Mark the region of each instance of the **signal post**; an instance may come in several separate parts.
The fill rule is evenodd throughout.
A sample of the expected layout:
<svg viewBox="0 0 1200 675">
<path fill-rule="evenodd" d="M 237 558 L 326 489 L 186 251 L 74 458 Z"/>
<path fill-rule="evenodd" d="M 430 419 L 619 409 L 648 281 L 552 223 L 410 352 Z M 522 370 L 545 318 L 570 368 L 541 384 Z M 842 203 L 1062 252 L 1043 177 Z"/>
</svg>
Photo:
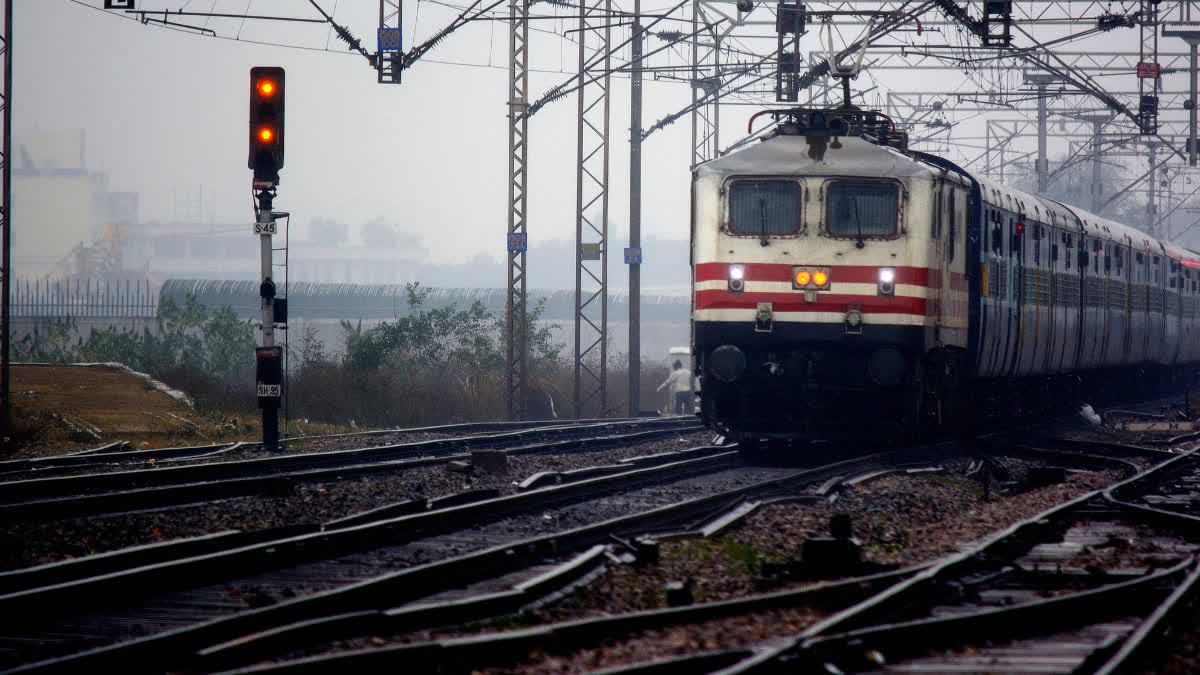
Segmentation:
<svg viewBox="0 0 1200 675">
<path fill-rule="evenodd" d="M 276 287 L 273 277 L 273 236 L 276 232 L 276 218 L 285 215 L 272 210 L 279 182 L 279 170 L 284 164 L 284 109 L 285 75 L 283 67 L 254 67 L 250 72 L 249 150 L 248 167 L 253 170 L 252 186 L 256 202 L 256 217 L 252 232 L 259 236 L 262 280 L 260 286 L 262 346 L 256 349 L 256 391 L 258 404 L 262 411 L 263 447 L 269 451 L 279 448 L 279 430 L 278 417 L 283 385 L 283 356 L 281 347 L 275 345 L 274 333 L 276 322 L 286 322 L 286 300 L 276 298 Z"/>
</svg>

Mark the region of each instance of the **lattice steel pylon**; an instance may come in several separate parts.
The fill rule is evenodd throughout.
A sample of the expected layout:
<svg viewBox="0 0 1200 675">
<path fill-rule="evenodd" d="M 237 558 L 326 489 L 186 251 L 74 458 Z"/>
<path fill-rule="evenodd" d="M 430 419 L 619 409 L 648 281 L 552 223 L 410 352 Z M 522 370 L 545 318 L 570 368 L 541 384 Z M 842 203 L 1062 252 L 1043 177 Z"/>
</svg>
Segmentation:
<svg viewBox="0 0 1200 675">
<path fill-rule="evenodd" d="M 11 262 L 11 98 L 12 88 L 12 0 L 4 0 L 4 12 L 3 43 L 0 47 L 3 53 L 3 99 L 0 103 L 0 113 L 2 129 L 2 141 L 0 163 L 0 241 L 0 427 L 6 428 L 11 412 L 10 383 L 10 296 Z"/>
<path fill-rule="evenodd" d="M 1158 61 L 1158 52 L 1159 0 L 1140 0 L 1140 58 L 1137 70 L 1139 85 L 1139 107 L 1138 116 L 1142 133 L 1149 135 L 1156 133 L 1158 125 L 1158 85 L 1160 81 L 1160 65 Z"/>
<path fill-rule="evenodd" d="M 377 83 L 382 84 L 399 84 L 401 80 L 403 54 L 402 50 L 390 51 L 384 51 L 385 32 L 389 30 L 403 31 L 403 0 L 379 0 L 379 49 L 376 56 Z"/>
<path fill-rule="evenodd" d="M 577 93 L 578 107 L 577 135 L 578 149 L 577 179 L 574 400 L 576 416 L 581 418 L 593 414 L 600 416 L 607 414 L 607 297 L 609 140 L 610 96 L 611 0 L 583 0 L 580 5 L 578 63 L 581 82 L 586 82 L 588 71 L 600 71 L 604 76 L 580 87 Z"/>
<path fill-rule="evenodd" d="M 691 167 L 718 157 L 719 152 L 720 119 L 719 115 L 721 83 L 719 68 L 720 34 L 705 12 L 701 0 L 692 0 L 692 71 L 691 76 L 692 108 L 690 112 L 692 143 Z M 707 102 L 701 103 L 707 96 Z"/>
<path fill-rule="evenodd" d="M 526 335 L 527 323 L 526 263 L 527 241 L 528 77 L 529 0 L 510 0 L 509 129 L 509 177 L 507 237 L 508 265 L 505 338 L 506 346 L 506 397 L 508 418 L 516 420 L 524 419 L 526 413 L 528 360 Z"/>
</svg>

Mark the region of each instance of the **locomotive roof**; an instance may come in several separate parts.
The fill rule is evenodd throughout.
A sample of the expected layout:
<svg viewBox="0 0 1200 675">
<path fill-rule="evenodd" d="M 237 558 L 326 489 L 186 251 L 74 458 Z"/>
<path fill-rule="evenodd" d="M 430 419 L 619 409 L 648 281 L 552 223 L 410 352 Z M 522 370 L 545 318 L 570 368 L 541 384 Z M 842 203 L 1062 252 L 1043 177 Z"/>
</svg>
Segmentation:
<svg viewBox="0 0 1200 675">
<path fill-rule="evenodd" d="M 778 135 L 738 151 L 699 165 L 695 171 L 701 176 L 762 175 L 770 174 L 787 175 L 856 175 L 890 178 L 918 176 L 931 176 L 933 169 L 894 149 L 877 145 L 858 137 L 839 137 L 840 148 L 827 147 L 821 161 L 809 157 L 810 146 L 805 136 Z"/>
<path fill-rule="evenodd" d="M 800 135 L 776 135 L 743 149 L 706 162 L 696 167 L 697 176 L 798 175 L 856 175 L 886 178 L 929 177 L 941 170 L 894 149 L 853 136 L 839 137 L 840 148 L 826 147 L 824 155 L 820 160 L 811 159 L 809 139 Z M 1143 231 L 1094 214 L 1077 207 L 1038 197 L 974 174 L 988 201 L 1044 222 L 1071 222 L 1078 219 L 1086 235 L 1125 243 L 1145 253 L 1163 249 L 1170 256 L 1200 263 L 1200 254 L 1170 243 L 1160 243 Z"/>
</svg>

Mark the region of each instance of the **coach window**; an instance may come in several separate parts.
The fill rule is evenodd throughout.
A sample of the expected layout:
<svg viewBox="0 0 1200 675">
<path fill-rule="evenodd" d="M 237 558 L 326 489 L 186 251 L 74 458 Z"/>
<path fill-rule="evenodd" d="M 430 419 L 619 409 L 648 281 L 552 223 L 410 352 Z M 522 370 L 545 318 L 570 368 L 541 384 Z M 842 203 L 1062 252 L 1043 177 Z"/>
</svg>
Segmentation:
<svg viewBox="0 0 1200 675">
<path fill-rule="evenodd" d="M 872 238 L 888 238 L 896 235 L 898 230 L 899 202 L 900 196 L 899 187 L 896 183 L 877 181 L 858 181 L 836 180 L 830 184 L 828 195 L 827 232 L 831 237 L 863 239 Z"/>
<path fill-rule="evenodd" d="M 801 228 L 801 186 L 797 182 L 781 180 L 736 180 L 730 185 L 728 203 L 728 231 L 734 235 L 766 237 L 777 236 L 790 236 L 798 234 Z"/>
</svg>

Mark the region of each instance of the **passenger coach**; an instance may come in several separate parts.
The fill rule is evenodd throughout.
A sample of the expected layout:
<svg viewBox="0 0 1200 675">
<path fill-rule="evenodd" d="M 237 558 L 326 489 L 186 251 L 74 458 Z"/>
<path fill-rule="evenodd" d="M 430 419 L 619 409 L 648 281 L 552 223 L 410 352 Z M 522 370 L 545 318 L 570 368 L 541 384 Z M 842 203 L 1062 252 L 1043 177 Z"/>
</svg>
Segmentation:
<svg viewBox="0 0 1200 675">
<path fill-rule="evenodd" d="M 1048 408 L 1052 402 L 1076 401 L 1082 387 L 1127 391 L 1132 387 L 1160 387 L 1192 377 L 1200 355 L 1196 341 L 1184 338 L 1197 322 L 1200 255 L 1156 240 L 1140 231 L 1075 208 L 1015 190 L 968 173 L 945 159 L 891 145 L 885 119 L 862 112 L 828 122 L 825 113 L 792 112 L 770 139 L 695 168 L 692 220 L 693 352 L 703 384 L 702 414 L 711 427 L 736 436 L 791 436 L 879 427 L 908 430 L 965 418 L 988 402 L 1004 411 Z"/>
</svg>

